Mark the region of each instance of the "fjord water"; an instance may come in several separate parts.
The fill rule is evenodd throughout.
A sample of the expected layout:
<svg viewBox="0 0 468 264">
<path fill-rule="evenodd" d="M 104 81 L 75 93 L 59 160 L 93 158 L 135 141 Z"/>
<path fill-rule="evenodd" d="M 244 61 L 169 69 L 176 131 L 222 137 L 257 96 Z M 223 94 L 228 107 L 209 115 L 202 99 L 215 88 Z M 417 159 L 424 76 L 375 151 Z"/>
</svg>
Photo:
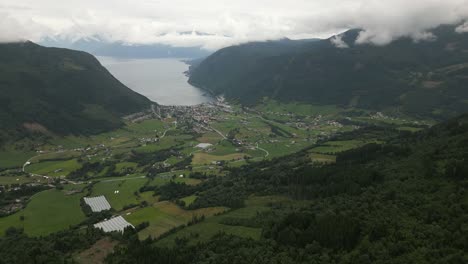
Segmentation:
<svg viewBox="0 0 468 264">
<path fill-rule="evenodd" d="M 109 57 L 97 57 L 101 64 L 105 67 L 119 80 L 128 87 L 153 101 L 163 105 L 194 105 L 210 101 L 211 97 L 201 90 L 190 85 L 187 81 L 188 77 L 184 73 L 190 67 L 179 59 L 175 58 L 153 59 L 125 59 Z"/>
</svg>

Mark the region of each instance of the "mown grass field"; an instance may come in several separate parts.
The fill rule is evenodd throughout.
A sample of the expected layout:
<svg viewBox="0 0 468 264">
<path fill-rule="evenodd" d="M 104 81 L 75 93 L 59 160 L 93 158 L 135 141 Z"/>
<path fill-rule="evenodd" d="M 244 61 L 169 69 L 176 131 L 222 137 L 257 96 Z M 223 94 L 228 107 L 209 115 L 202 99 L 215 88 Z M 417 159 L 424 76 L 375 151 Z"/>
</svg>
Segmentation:
<svg viewBox="0 0 468 264">
<path fill-rule="evenodd" d="M 420 120 L 412 118 L 408 116 L 402 116 L 394 118 L 384 117 L 372 116 L 374 117 L 366 116 L 359 116 L 352 119 L 355 120 L 365 122 L 369 124 L 377 124 L 375 125 L 389 124 L 397 126 L 414 128 L 418 128 L 418 126 L 412 126 L 415 122 L 420 124 L 424 124 L 429 126 L 434 124 L 438 122 L 435 121 L 430 119 L 424 119 Z"/>
<path fill-rule="evenodd" d="M 58 137 L 54 138 L 49 142 L 51 146 L 62 146 L 67 149 L 76 148 L 87 145 L 90 141 L 92 139 L 85 137 L 71 136 L 67 136 L 65 137 Z"/>
<path fill-rule="evenodd" d="M 103 144 L 114 147 L 121 146 L 125 144 L 131 143 L 132 140 L 139 137 L 154 137 L 163 133 L 167 126 L 164 122 L 157 120 L 146 120 L 139 123 L 129 123 L 123 128 L 113 131 L 96 135 L 91 137 L 77 136 L 55 137 L 50 142 L 51 146 L 61 146 L 68 149 Z"/>
<path fill-rule="evenodd" d="M 201 183 L 201 180 L 197 179 L 188 178 L 186 177 L 182 178 L 178 177 L 181 173 L 186 175 L 189 173 L 184 171 L 182 172 L 169 172 L 161 174 L 159 175 L 167 175 L 169 176 L 176 175 L 176 179 L 172 179 L 172 177 L 157 177 L 152 180 L 149 182 L 149 186 L 160 186 L 164 184 L 166 184 L 172 181 L 180 183 L 185 183 L 189 185 L 195 185 Z"/>
<path fill-rule="evenodd" d="M 140 203 L 143 199 L 134 194 L 148 181 L 144 178 L 135 178 L 137 179 L 114 180 L 108 181 L 104 180 L 94 185 L 93 188 L 92 195 L 95 196 L 104 195 L 109 202 L 112 208 L 116 210 L 121 210 L 124 206 L 132 204 L 136 204 Z M 119 193 L 115 193 L 116 190 Z"/>
<path fill-rule="evenodd" d="M 406 126 L 402 126 L 397 128 L 401 131 L 417 132 L 423 130 L 423 128 L 414 127 Z"/>
<path fill-rule="evenodd" d="M 27 151 L 13 150 L 0 150 L 0 169 L 4 169 L 22 167 L 25 162 L 30 158 L 36 155 L 38 155 L 34 152 Z"/>
<path fill-rule="evenodd" d="M 154 195 L 154 193 L 153 191 L 150 191 L 146 192 L 140 193 L 141 200 L 148 202 L 148 204 L 153 204 L 159 202 L 159 195 Z"/>
<path fill-rule="evenodd" d="M 216 155 L 205 153 L 195 153 L 192 162 L 195 166 L 196 165 L 210 164 L 215 161 L 227 161 L 243 159 L 243 157 L 247 155 L 244 153 L 236 153 L 224 155 Z"/>
<path fill-rule="evenodd" d="M 209 154 L 221 156 L 230 154 L 238 152 L 235 150 L 238 148 L 233 145 L 233 144 L 226 140 L 224 140 L 219 143 L 219 144 L 213 146 L 214 150 Z"/>
<path fill-rule="evenodd" d="M 223 212 L 227 208 L 221 207 L 206 208 L 195 210 L 185 210 L 170 202 L 165 201 L 163 202 L 159 202 L 147 207 L 139 209 L 130 213 L 129 215 L 125 214 L 124 216 L 128 221 L 134 225 L 137 225 L 143 222 L 148 221 L 151 225 L 139 233 L 139 238 L 144 239 L 148 237 L 148 236 L 157 237 L 173 228 L 187 223 L 195 216 L 199 216 L 205 215 L 205 217 L 209 217 L 217 213 Z"/>
<path fill-rule="evenodd" d="M 305 116 L 310 115 L 319 115 L 317 114 L 326 115 L 334 115 L 338 113 L 343 110 L 334 105 L 316 105 L 300 103 L 285 103 L 279 102 L 272 100 L 266 100 L 261 104 L 257 106 L 257 110 L 258 109 L 265 112 L 284 113 L 292 113 Z"/>
<path fill-rule="evenodd" d="M 81 166 L 75 158 L 70 160 L 60 161 L 47 161 L 36 163 L 31 164 L 25 167 L 27 172 L 40 175 L 52 176 L 53 177 L 65 176 L 72 172 L 81 167 Z"/>
<path fill-rule="evenodd" d="M 189 244 L 194 245 L 198 242 L 204 241 L 208 240 L 215 235 L 221 232 L 231 235 L 258 240 L 261 235 L 261 228 L 256 228 L 240 226 L 233 226 L 221 224 L 216 221 L 215 217 L 211 218 L 213 219 L 208 219 L 202 222 L 192 226 L 183 229 L 174 234 L 160 240 L 155 243 L 156 246 L 165 247 L 171 247 L 175 246 L 175 238 L 185 238 L 189 239 Z"/>
<path fill-rule="evenodd" d="M 310 152 L 318 153 L 323 154 L 332 154 L 341 152 L 355 148 L 356 148 L 365 144 L 367 143 L 359 140 L 348 140 L 346 141 L 329 141 L 319 146 L 310 149 Z"/>
<path fill-rule="evenodd" d="M 223 134 L 225 135 L 230 131 L 239 127 L 239 120 L 236 118 L 229 118 L 229 120 L 219 121 L 217 122 L 212 124 L 212 127 L 218 130 Z"/>
<path fill-rule="evenodd" d="M 30 162 L 34 163 L 42 161 L 51 160 L 69 160 L 75 158 L 76 158 L 82 155 L 82 153 L 78 151 L 74 151 L 72 150 L 70 151 L 63 151 L 57 152 L 43 153 L 36 156 L 30 159 Z"/>
<path fill-rule="evenodd" d="M 189 206 L 190 205 L 196 200 L 197 196 L 196 195 L 193 195 L 185 197 L 181 199 L 179 199 L 185 202 L 185 206 Z"/>
<path fill-rule="evenodd" d="M 281 156 L 291 154 L 300 150 L 306 147 L 308 145 L 301 143 L 303 142 L 298 142 L 292 143 L 293 140 L 289 140 L 286 142 L 282 141 L 284 142 L 265 143 L 259 144 L 259 147 L 263 148 L 269 152 L 269 154 L 267 158 L 272 158 Z"/>
<path fill-rule="evenodd" d="M 196 140 L 201 143 L 208 143 L 215 144 L 221 140 L 223 139 L 220 135 L 214 132 L 207 132 L 209 133 L 204 133 L 202 136 L 197 138 Z"/>
<path fill-rule="evenodd" d="M 163 247 L 171 246 L 175 246 L 175 238 L 187 238 L 190 244 L 195 244 L 198 242 L 207 240 L 218 233 L 221 232 L 237 236 L 255 239 L 259 239 L 261 235 L 261 228 L 257 228 L 251 227 L 226 225 L 221 223 L 224 219 L 228 218 L 251 219 L 257 215 L 257 213 L 264 212 L 270 210 L 269 205 L 271 203 L 292 203 L 288 198 L 277 196 L 266 196 L 264 197 L 250 197 L 246 202 L 246 207 L 230 211 L 226 213 L 208 218 L 203 222 L 187 227 L 156 242 L 155 245 Z"/>
<path fill-rule="evenodd" d="M 157 142 L 153 143 L 149 143 L 145 145 L 143 145 L 134 149 L 138 152 L 142 152 L 146 153 L 150 152 L 154 152 L 167 149 L 185 145 L 187 142 L 193 139 L 194 138 L 190 135 L 178 134 L 180 135 L 168 135 L 163 138 L 162 138 Z"/>
<path fill-rule="evenodd" d="M 168 126 L 165 123 L 159 120 L 145 120 L 145 121 L 137 123 L 133 123 L 129 125 L 128 124 L 128 129 L 134 132 L 137 132 L 142 134 L 146 134 L 151 133 L 164 131 L 166 129 L 165 126 Z"/>
<path fill-rule="evenodd" d="M 66 195 L 64 191 L 52 189 L 35 194 L 24 210 L 6 217 L 0 218 L 0 234 L 4 235 L 4 231 L 9 227 L 13 226 L 23 228 L 26 234 L 33 236 L 45 235 L 65 229 L 73 225 L 77 225 L 86 218 L 81 209 L 80 204 L 81 194 Z M 24 216 L 24 221 L 19 220 L 21 216 Z"/>
<path fill-rule="evenodd" d="M 4 185 L 19 184 L 34 182 L 44 182 L 44 180 L 42 177 L 38 177 L 18 176 L 0 176 L 0 185 Z"/>
<path fill-rule="evenodd" d="M 336 162 L 336 156 L 332 155 L 323 154 L 317 153 L 310 153 L 309 156 L 313 162 L 322 163 L 332 163 Z"/>
<path fill-rule="evenodd" d="M 121 163 L 117 163 L 116 166 L 115 171 L 120 172 L 124 171 L 126 169 L 136 169 L 138 165 L 137 163 L 133 162 L 119 162 Z"/>
</svg>

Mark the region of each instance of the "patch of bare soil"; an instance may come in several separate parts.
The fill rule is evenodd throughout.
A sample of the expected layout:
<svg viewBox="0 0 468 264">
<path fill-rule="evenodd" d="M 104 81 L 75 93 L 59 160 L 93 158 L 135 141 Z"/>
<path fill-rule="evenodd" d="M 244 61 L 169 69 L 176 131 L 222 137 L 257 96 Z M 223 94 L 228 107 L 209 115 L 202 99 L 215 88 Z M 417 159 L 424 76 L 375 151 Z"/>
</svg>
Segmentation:
<svg viewBox="0 0 468 264">
<path fill-rule="evenodd" d="M 104 260 L 108 254 L 112 253 L 114 248 L 119 242 L 113 240 L 109 238 L 103 238 L 95 243 L 92 247 L 79 253 L 75 258 L 76 263 L 89 264 L 99 264 L 104 263 Z"/>
<path fill-rule="evenodd" d="M 47 129 L 47 128 L 42 125 L 38 123 L 23 123 L 23 127 L 27 129 L 28 131 L 33 132 L 38 132 L 44 134 L 50 134 L 50 133 Z"/>
<path fill-rule="evenodd" d="M 429 89 L 434 89 L 438 87 L 442 84 L 442 82 L 434 81 L 426 81 L 424 82 L 423 83 L 423 87 Z"/>
</svg>

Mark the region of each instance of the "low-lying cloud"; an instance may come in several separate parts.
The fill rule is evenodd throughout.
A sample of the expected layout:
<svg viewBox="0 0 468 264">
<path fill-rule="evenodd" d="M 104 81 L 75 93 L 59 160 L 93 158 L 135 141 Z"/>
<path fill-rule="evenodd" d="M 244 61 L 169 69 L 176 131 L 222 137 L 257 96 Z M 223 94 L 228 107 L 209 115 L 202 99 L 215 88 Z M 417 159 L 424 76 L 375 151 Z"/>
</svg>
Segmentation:
<svg viewBox="0 0 468 264">
<path fill-rule="evenodd" d="M 169 1 L 153 0 L 98 0 L 65 1 L 59 0 L 0 0 L 0 42 L 30 39 L 36 42 L 46 37 L 73 40 L 83 38 L 97 37 L 110 41 L 120 41 L 130 44 L 146 44 L 159 43 L 177 46 L 199 46 L 210 50 L 247 41 L 277 39 L 285 37 L 296 39 L 300 38 L 327 37 L 351 28 L 359 28 L 363 30 L 357 39 L 357 43 L 370 43 L 378 45 L 385 45 L 400 37 L 408 37 L 416 41 L 427 41 L 436 38 L 429 31 L 440 24 L 458 24 L 456 32 L 463 33 L 468 32 L 468 0 L 394 0 L 390 1 L 378 0 L 290 0 L 286 1 L 264 0 L 251 1 L 247 0 L 228 1 L 218 0 L 173 0 Z M 337 47 L 344 48 L 348 45 L 338 36 L 332 40 Z"/>
<path fill-rule="evenodd" d="M 336 35 L 330 39 L 331 43 L 337 47 L 338 48 L 349 48 L 349 45 L 342 39 L 342 35 Z"/>
<path fill-rule="evenodd" d="M 34 23 L 22 23 L 7 13 L 3 12 L 0 12 L 0 42 L 5 42 L 24 41 L 30 39 L 36 39 L 41 37 L 41 31 L 45 32 L 47 29 L 42 28 L 38 25 Z"/>
<path fill-rule="evenodd" d="M 468 22 L 465 22 L 465 23 L 461 25 L 456 28 L 456 32 L 461 33 L 467 33 L 468 31 Z"/>
</svg>

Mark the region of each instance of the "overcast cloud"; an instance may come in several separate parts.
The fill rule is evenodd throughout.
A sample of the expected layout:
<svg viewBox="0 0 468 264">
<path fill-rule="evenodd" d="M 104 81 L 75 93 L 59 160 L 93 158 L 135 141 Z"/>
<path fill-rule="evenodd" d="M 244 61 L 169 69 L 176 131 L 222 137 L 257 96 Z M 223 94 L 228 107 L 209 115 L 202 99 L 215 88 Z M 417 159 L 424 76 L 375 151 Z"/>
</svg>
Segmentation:
<svg viewBox="0 0 468 264">
<path fill-rule="evenodd" d="M 460 24 L 457 32 L 468 32 L 468 0 L 284 0 L 228 0 L 127 0 L 0 0 L 0 42 L 30 39 L 36 42 L 45 37 L 59 37 L 73 39 L 96 36 L 111 41 L 121 41 L 131 44 L 165 43 L 175 46 L 200 46 L 211 50 L 230 45 L 248 41 L 274 39 L 285 37 L 296 38 L 327 37 L 350 28 L 360 28 L 364 29 L 357 42 L 384 45 L 399 37 L 406 36 L 418 41 L 422 41 L 435 38 L 427 31 L 441 24 Z M 343 48 L 345 44 L 337 38 L 335 42 Z"/>
</svg>

